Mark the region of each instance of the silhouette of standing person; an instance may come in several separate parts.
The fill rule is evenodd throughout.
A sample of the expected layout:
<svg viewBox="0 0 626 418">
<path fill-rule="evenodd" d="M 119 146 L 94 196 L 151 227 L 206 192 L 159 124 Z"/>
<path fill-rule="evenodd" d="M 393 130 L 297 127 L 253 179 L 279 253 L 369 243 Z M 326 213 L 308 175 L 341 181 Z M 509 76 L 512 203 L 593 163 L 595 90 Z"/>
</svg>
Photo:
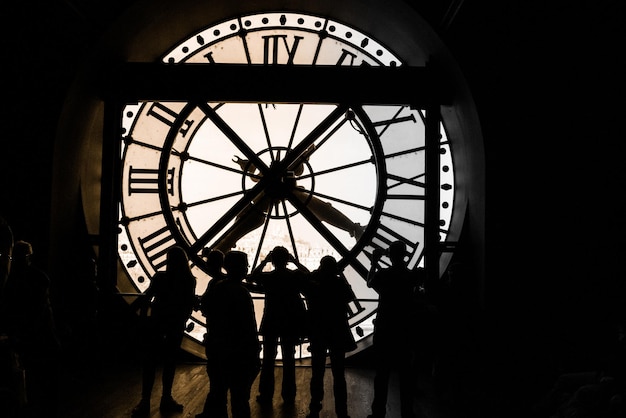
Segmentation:
<svg viewBox="0 0 626 418">
<path fill-rule="evenodd" d="M 310 272 L 290 254 L 286 248 L 277 245 L 255 269 L 249 277 L 249 281 L 260 286 L 261 290 L 265 293 L 265 304 L 259 332 L 263 338 L 263 359 L 259 384 L 258 402 L 265 405 L 271 405 L 275 387 L 274 370 L 279 341 L 281 349 L 283 368 L 283 375 L 281 393 L 282 398 L 285 403 L 293 403 L 296 395 L 295 368 L 295 347 L 305 335 L 306 310 L 301 294 L 304 276 Z M 263 272 L 264 267 L 271 261 L 274 269 L 268 272 Z M 292 270 L 287 267 L 290 262 L 296 266 L 297 270 Z"/>
<path fill-rule="evenodd" d="M 32 264 L 33 250 L 30 242 L 18 241 L 14 243 L 10 273 L 5 285 L 2 304 L 2 327 L 18 357 L 21 365 L 25 372 L 27 409 L 34 416 L 43 415 L 53 417 L 57 416 L 58 361 L 61 347 L 57 334 L 52 306 L 50 300 L 50 280 L 46 273 Z"/>
<path fill-rule="evenodd" d="M 22 374 L 15 356 L 15 352 L 7 334 L 6 323 L 3 316 L 0 319 L 0 410 L 6 412 L 10 418 L 17 414 L 17 409 L 20 403 L 19 388 L 23 379 L 16 379 L 17 374 Z M 13 236 L 11 228 L 4 218 L 0 217 L 0 315 L 4 315 L 5 311 L 3 307 L 5 301 L 3 296 L 5 284 L 9 274 L 12 257 L 13 243 Z"/>
<path fill-rule="evenodd" d="M 195 304 L 196 299 L 195 292 L 196 280 L 191 271 L 186 253 L 181 247 L 174 246 L 167 252 L 167 259 L 166 270 L 158 272 L 154 275 L 149 286 L 144 295 L 145 299 L 144 360 L 142 375 L 142 387 L 141 400 L 131 413 L 133 417 L 149 416 L 150 412 L 150 403 L 158 359 L 162 360 L 162 395 L 160 403 L 160 410 L 164 412 L 179 412 L 183 410 L 183 406 L 174 400 L 171 393 L 175 374 L 177 352 L 181 344 L 186 324 Z"/>
<path fill-rule="evenodd" d="M 368 286 L 376 290 L 379 296 L 379 301 L 376 320 L 374 325 L 373 344 L 375 355 L 375 365 L 374 398 L 372 404 L 372 413 L 368 418 L 384 418 L 386 411 L 389 379 L 392 369 L 397 369 L 399 377 L 400 391 L 401 413 L 402 418 L 411 418 L 415 416 L 413 409 L 413 386 L 412 382 L 413 372 L 412 367 L 415 361 L 416 334 L 413 321 L 418 311 L 416 304 L 416 289 L 419 283 L 418 273 L 409 269 L 405 260 L 407 255 L 406 244 L 400 241 L 395 241 L 389 246 L 388 255 L 392 265 L 386 268 L 378 269 L 378 263 L 382 255 L 381 251 L 375 251 L 372 267 L 368 276 Z"/>
<path fill-rule="evenodd" d="M 242 283 L 248 269 L 248 262 L 246 253 L 238 251 L 230 251 L 224 257 L 224 267 L 227 272 L 226 278 L 208 287 L 205 308 L 207 323 L 206 350 L 210 374 L 210 391 L 204 411 L 196 417 L 220 417 L 226 414 L 227 393 L 230 389 L 232 418 L 250 418 L 250 407 L 249 403 L 251 387 L 260 367 L 260 349 L 253 303 L 250 293 Z"/>
<path fill-rule="evenodd" d="M 310 383 L 311 398 L 308 418 L 318 418 L 324 395 L 324 380 L 326 357 L 329 352 L 333 381 L 333 391 L 335 402 L 335 411 L 338 418 L 348 418 L 347 403 L 347 389 L 345 375 L 345 353 L 356 349 L 356 344 L 348 323 L 349 303 L 355 299 L 355 295 L 351 287 L 339 270 L 335 258 L 331 256 L 324 256 L 320 261 L 320 265 L 318 269 L 312 272 L 306 286 L 305 293 L 308 304 L 310 345 L 312 358 L 312 375 Z"/>
<path fill-rule="evenodd" d="M 0 217 L 0 302 L 1 302 L 5 284 L 9 274 L 12 256 L 13 244 L 13 236 L 11 228 L 4 218 Z"/>
<path fill-rule="evenodd" d="M 211 376 L 215 373 L 216 367 L 215 362 L 211 356 L 210 348 L 207 344 L 208 331 L 209 327 L 208 321 L 210 314 L 210 306 L 211 288 L 227 277 L 222 270 L 224 261 L 224 255 L 221 251 L 205 249 L 202 253 L 206 263 L 206 270 L 211 278 L 204 293 L 200 299 L 200 310 L 205 317 L 207 322 L 207 332 L 204 343 L 205 347 L 205 353 L 207 357 L 207 373 L 210 384 L 210 389 L 206 399 L 204 408 L 201 414 L 196 415 L 197 418 L 209 417 L 209 416 L 217 418 L 227 416 L 226 405 L 226 392 L 220 393 L 225 398 L 220 400 L 213 399 L 217 396 L 218 392 L 214 390 L 214 386 L 212 382 L 218 379 Z M 224 406 L 223 410 L 218 412 L 211 409 L 217 406 Z"/>
</svg>

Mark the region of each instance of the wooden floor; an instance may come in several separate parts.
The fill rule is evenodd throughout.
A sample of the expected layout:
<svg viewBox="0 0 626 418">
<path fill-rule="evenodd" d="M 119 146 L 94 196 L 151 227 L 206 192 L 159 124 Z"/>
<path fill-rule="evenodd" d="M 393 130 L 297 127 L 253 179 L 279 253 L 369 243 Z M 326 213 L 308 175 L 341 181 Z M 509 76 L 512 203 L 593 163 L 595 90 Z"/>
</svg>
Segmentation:
<svg viewBox="0 0 626 418">
<path fill-rule="evenodd" d="M 63 371 L 60 388 L 60 418 L 111 418 L 130 417 L 130 412 L 139 399 L 141 385 L 140 380 L 140 372 L 137 367 L 117 363 L 97 367 L 93 365 L 80 365 L 72 371 Z M 201 412 L 208 389 L 208 380 L 204 364 L 199 361 L 187 361 L 180 364 L 177 370 L 173 397 L 185 406 L 183 413 L 166 415 L 170 417 L 192 417 Z M 272 407 L 260 407 L 254 400 L 257 393 L 258 377 L 253 386 L 251 396 L 252 417 L 269 418 L 304 418 L 308 412 L 310 368 L 305 363 L 297 367 L 297 383 L 298 391 L 295 404 L 290 406 L 284 405 L 277 390 Z M 372 369 L 350 368 L 346 372 L 348 385 L 349 411 L 351 418 L 366 418 L 370 411 L 370 406 L 373 395 L 373 373 Z M 418 378 L 418 389 L 415 399 L 415 408 L 418 418 L 454 418 L 443 400 L 435 397 L 426 379 Z M 325 376 L 325 396 L 321 418 L 334 418 L 332 387 L 332 378 L 329 368 Z M 396 378 L 391 379 L 387 418 L 400 418 Z M 158 411 L 161 384 L 157 375 L 157 383 L 153 392 L 151 417 L 158 418 L 167 416 Z M 280 377 L 281 367 L 276 367 L 276 387 L 280 388 Z"/>
</svg>

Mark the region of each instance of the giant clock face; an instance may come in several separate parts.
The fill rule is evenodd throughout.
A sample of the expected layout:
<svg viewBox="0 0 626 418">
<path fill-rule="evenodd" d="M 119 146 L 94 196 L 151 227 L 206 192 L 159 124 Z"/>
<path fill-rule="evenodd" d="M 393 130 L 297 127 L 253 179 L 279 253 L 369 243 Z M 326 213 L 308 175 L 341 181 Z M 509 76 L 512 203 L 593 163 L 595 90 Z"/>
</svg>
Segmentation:
<svg viewBox="0 0 626 418">
<path fill-rule="evenodd" d="M 377 305 L 377 294 L 364 284 L 374 250 L 397 240 L 406 241 L 409 251 L 409 268 L 419 266 L 423 256 L 426 171 L 424 111 L 406 106 L 329 103 L 248 103 L 150 101 L 126 104 L 123 112 L 122 179 L 120 202 L 119 257 L 134 291 L 144 292 L 155 272 L 165 268 L 165 252 L 175 244 L 187 250 L 198 282 L 197 293 L 202 295 L 209 280 L 200 255 L 205 248 L 246 251 L 253 269 L 277 244 L 285 247 L 311 270 L 316 269 L 322 256 L 335 255 L 358 298 L 352 304 L 351 327 L 361 346 L 368 344 Z M 193 35 L 163 55 L 163 64 L 229 63 L 233 64 L 402 66 L 402 60 L 393 53 L 393 45 L 384 46 L 359 30 L 326 18 L 296 13 L 266 13 L 238 17 L 215 25 Z M 443 127 L 440 151 L 440 239 L 446 238 L 454 203 L 454 164 Z M 205 332 L 203 316 L 195 311 L 189 321 L 188 340 L 202 353 L 199 345 Z M 263 313 L 263 294 L 253 294 L 258 321 Z"/>
</svg>

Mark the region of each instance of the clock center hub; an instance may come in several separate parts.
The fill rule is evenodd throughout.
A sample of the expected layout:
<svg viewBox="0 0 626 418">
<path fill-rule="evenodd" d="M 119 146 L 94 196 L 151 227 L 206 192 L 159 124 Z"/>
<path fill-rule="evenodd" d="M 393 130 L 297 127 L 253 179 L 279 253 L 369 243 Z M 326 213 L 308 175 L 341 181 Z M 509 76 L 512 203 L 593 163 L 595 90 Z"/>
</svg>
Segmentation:
<svg viewBox="0 0 626 418">
<path fill-rule="evenodd" d="M 274 167 L 271 166 L 268 184 L 265 190 L 265 194 L 272 199 L 286 199 L 294 188 L 296 187 L 296 177 L 294 171 L 280 172 Z"/>
</svg>

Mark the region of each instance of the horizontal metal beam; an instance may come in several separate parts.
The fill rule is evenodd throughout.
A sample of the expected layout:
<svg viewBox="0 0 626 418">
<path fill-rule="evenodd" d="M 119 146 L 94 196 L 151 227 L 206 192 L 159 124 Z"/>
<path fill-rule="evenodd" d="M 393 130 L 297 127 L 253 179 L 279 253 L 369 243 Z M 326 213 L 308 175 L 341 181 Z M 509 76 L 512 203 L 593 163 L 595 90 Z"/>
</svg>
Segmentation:
<svg viewBox="0 0 626 418">
<path fill-rule="evenodd" d="M 229 102 L 296 103 L 350 103 L 373 104 L 406 104 L 423 107 L 428 104 L 448 104 L 451 98 L 444 85 L 428 67 L 369 67 L 266 65 L 125 63 L 113 71 L 107 72 L 102 84 L 102 95 L 104 100 L 139 101 L 206 101 Z"/>
</svg>

